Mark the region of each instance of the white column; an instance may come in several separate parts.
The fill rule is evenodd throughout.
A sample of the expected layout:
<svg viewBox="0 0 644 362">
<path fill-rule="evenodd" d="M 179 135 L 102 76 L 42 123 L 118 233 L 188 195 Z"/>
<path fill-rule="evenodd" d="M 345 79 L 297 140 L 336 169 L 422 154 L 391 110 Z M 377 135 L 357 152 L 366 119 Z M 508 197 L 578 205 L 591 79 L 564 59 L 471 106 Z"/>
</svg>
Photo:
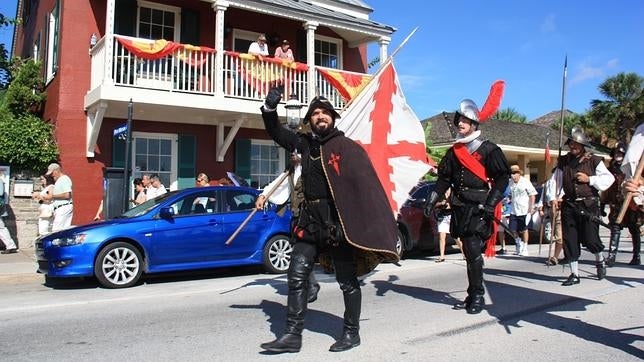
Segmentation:
<svg viewBox="0 0 644 362">
<path fill-rule="evenodd" d="M 380 55 L 379 53 L 380 61 L 381 66 L 386 60 L 388 56 L 388 46 L 390 43 L 391 39 L 390 37 L 382 36 L 378 41 L 380 49 Z"/>
<path fill-rule="evenodd" d="M 114 57 L 114 41 L 115 7 L 115 0 L 108 0 L 106 6 L 106 14 L 104 44 L 104 52 L 105 60 L 104 65 L 103 84 L 113 84 L 112 73 Z"/>
<path fill-rule="evenodd" d="M 215 28 L 215 47 L 216 51 L 215 56 L 215 69 L 213 74 L 214 80 L 214 95 L 223 97 L 224 93 L 223 87 L 224 75 L 223 68 L 224 56 L 224 22 L 225 12 L 229 6 L 229 2 L 225 0 L 217 0 L 212 4 L 212 8 L 216 11 Z"/>
<path fill-rule="evenodd" d="M 310 21 L 305 23 L 303 26 L 306 31 L 307 62 L 309 68 L 308 73 L 308 85 L 307 89 L 308 97 L 305 101 L 305 103 L 309 103 L 316 95 L 316 87 L 315 52 L 315 31 L 319 25 L 319 22 Z"/>
</svg>

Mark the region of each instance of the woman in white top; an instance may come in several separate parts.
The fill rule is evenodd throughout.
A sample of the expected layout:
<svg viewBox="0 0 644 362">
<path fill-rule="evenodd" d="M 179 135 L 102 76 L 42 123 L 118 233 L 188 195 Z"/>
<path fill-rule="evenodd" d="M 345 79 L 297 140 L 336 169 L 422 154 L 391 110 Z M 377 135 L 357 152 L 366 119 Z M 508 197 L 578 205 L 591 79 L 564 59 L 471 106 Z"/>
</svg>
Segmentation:
<svg viewBox="0 0 644 362">
<path fill-rule="evenodd" d="M 31 197 L 35 199 L 39 199 L 40 207 L 39 205 L 38 232 L 39 236 L 45 235 L 49 233 L 53 217 L 53 207 L 52 200 L 44 196 L 53 194 L 54 182 L 52 176 L 40 175 L 41 191 L 33 193 L 41 197 Z"/>
</svg>

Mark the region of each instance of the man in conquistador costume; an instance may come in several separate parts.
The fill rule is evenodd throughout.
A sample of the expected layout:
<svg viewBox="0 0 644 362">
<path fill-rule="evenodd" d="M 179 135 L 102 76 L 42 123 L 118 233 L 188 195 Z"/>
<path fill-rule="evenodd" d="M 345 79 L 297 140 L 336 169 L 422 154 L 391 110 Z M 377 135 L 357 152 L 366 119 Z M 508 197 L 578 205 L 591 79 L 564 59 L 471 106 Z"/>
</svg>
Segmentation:
<svg viewBox="0 0 644 362">
<path fill-rule="evenodd" d="M 641 217 L 641 213 L 629 207 L 626 211 L 620 225 L 616 221 L 624 200 L 623 194 L 621 191 L 621 186 L 624 181 L 624 174 L 621 168 L 622 162 L 626 153 L 626 145 L 619 141 L 611 151 L 611 161 L 607 169 L 615 176 L 615 181 L 602 195 L 603 203 L 609 205 L 610 210 L 609 219 L 611 230 L 609 249 L 607 260 L 607 265 L 612 266 L 615 262 L 616 256 L 618 249 L 622 228 L 628 228 L 633 242 L 633 256 L 628 265 L 640 265 L 640 259 L 639 252 L 641 245 L 640 227 L 642 222 Z"/>
<path fill-rule="evenodd" d="M 455 305 L 453 309 L 464 309 L 470 314 L 480 313 L 484 306 L 483 265 L 483 252 L 487 249 L 486 255 L 493 256 L 495 252 L 494 247 L 497 226 L 493 219 L 500 217 L 500 202 L 510 179 L 510 168 L 502 151 L 496 144 L 484 139 L 478 129 L 479 123 L 488 119 L 498 107 L 503 89 L 503 82 L 497 82 L 480 113 L 474 102 L 468 99 L 462 101 L 453 121 L 458 133 L 455 143 L 447 152 L 438 167 L 438 179 L 435 189 L 428 197 L 425 212 L 429 213 L 437 202 L 443 198 L 448 188 L 452 188 L 451 198 L 452 214 L 450 233 L 454 238 L 458 238 L 462 241 L 464 254 L 466 258 L 468 283 L 467 296 L 464 301 Z"/>
</svg>

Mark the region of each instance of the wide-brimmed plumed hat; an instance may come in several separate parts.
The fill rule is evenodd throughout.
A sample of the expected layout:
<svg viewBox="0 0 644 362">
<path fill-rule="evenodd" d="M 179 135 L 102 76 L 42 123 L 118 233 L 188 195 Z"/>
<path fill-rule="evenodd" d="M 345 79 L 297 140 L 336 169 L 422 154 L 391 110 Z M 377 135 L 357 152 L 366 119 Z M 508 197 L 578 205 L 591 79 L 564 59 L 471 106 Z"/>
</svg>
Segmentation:
<svg viewBox="0 0 644 362">
<path fill-rule="evenodd" d="M 335 109 L 329 100 L 322 96 L 316 96 L 311 102 L 307 111 L 306 115 L 304 116 L 303 123 L 305 124 L 309 122 L 312 114 L 315 109 L 320 108 L 325 109 L 331 112 L 333 119 L 335 120 L 340 117 L 339 113 Z"/>
</svg>

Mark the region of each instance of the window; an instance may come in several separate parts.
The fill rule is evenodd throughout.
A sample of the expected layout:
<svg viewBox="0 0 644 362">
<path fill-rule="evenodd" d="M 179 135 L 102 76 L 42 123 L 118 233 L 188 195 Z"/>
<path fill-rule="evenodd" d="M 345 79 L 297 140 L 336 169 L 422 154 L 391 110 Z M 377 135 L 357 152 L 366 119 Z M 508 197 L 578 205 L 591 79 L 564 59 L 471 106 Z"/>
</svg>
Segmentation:
<svg viewBox="0 0 644 362">
<path fill-rule="evenodd" d="M 337 69 L 342 69 L 341 58 L 342 41 L 339 39 L 316 35 L 315 44 L 315 65 Z"/>
<path fill-rule="evenodd" d="M 132 159 L 134 171 L 132 178 L 140 177 L 144 174 L 158 174 L 161 182 L 165 187 L 172 190 L 176 189 L 177 173 L 176 162 L 178 151 L 177 152 L 178 137 L 174 134 L 160 134 L 133 132 L 133 139 Z"/>
<path fill-rule="evenodd" d="M 138 37 L 148 39 L 164 39 L 169 41 L 173 41 L 179 38 L 178 33 L 180 26 L 180 8 L 142 1 L 140 1 L 138 11 Z"/>
<path fill-rule="evenodd" d="M 261 188 L 272 181 L 284 170 L 285 164 L 285 158 L 284 151 L 272 141 L 262 140 L 252 140 L 251 145 L 251 187 Z"/>
</svg>

